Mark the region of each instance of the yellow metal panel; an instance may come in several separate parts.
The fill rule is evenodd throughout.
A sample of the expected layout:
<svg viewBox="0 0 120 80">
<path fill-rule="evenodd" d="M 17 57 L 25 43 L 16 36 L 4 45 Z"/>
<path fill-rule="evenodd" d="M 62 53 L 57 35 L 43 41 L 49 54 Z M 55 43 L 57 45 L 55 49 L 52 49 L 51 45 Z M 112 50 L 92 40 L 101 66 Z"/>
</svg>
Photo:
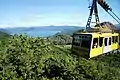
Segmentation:
<svg viewBox="0 0 120 80">
<path fill-rule="evenodd" d="M 100 55 L 103 53 L 103 48 L 101 47 L 97 47 L 99 48 L 91 49 L 90 56 L 90 58 L 93 57 Z"/>
<path fill-rule="evenodd" d="M 111 50 L 115 50 L 118 49 L 118 45 L 119 44 L 115 43 L 113 44 L 112 44 L 111 48 L 113 49 Z"/>
</svg>

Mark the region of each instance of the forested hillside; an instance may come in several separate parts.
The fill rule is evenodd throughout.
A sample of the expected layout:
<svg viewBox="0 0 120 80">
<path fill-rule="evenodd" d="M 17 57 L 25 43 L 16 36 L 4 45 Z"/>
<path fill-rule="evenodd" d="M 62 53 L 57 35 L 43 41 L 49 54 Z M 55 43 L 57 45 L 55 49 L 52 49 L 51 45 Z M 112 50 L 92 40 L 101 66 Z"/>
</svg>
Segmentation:
<svg viewBox="0 0 120 80">
<path fill-rule="evenodd" d="M 120 80 L 120 54 L 112 54 L 105 56 L 104 55 L 99 57 L 99 58 L 90 59 L 86 59 L 76 55 L 70 51 L 70 47 L 65 46 L 63 47 L 54 45 L 47 40 L 49 39 L 45 39 L 38 37 L 39 38 L 34 38 L 23 35 L 17 36 L 19 35 L 15 35 L 10 38 L 9 38 L 7 42 L 4 43 L 4 47 L 2 43 L 1 45 L 0 52 L 0 79 L 3 80 Z"/>
<path fill-rule="evenodd" d="M 0 39 L 2 39 L 10 37 L 11 36 L 7 33 L 5 32 L 1 32 L 0 30 Z"/>
<path fill-rule="evenodd" d="M 71 33 L 56 33 L 55 35 L 47 37 L 48 40 L 52 43 L 56 45 L 72 45 L 72 39 L 73 33 L 69 34 Z M 76 32 L 85 32 L 84 29 L 81 29 Z"/>
<path fill-rule="evenodd" d="M 58 33 L 52 36 L 48 37 L 48 40 L 52 43 L 56 45 L 71 45 L 72 43 L 72 35 L 62 33 Z"/>
</svg>

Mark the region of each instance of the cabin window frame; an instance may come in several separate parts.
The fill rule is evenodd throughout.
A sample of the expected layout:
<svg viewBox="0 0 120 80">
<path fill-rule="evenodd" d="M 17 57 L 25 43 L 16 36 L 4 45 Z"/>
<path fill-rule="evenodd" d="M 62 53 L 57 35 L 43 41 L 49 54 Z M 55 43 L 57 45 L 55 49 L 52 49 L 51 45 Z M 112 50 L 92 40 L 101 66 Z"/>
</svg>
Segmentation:
<svg viewBox="0 0 120 80">
<path fill-rule="evenodd" d="M 96 38 L 93 38 L 92 49 L 98 48 L 99 42 L 98 44 L 99 40 L 97 36 Z M 97 39 L 96 41 L 94 40 Z M 97 41 L 97 45 L 96 43 Z"/>
<path fill-rule="evenodd" d="M 104 46 L 108 46 L 108 38 L 104 38 Z"/>
<path fill-rule="evenodd" d="M 109 38 L 109 43 L 108 41 L 109 45 L 112 45 L 112 40 L 110 36 Z"/>
<path fill-rule="evenodd" d="M 112 36 L 112 43 L 115 43 L 115 36 Z"/>
<path fill-rule="evenodd" d="M 99 46 L 102 47 L 103 45 L 103 41 L 104 37 L 99 37 Z M 101 39 L 102 39 L 102 40 L 101 41 Z"/>
<path fill-rule="evenodd" d="M 115 43 L 119 42 L 118 41 L 118 36 L 115 36 Z"/>
</svg>

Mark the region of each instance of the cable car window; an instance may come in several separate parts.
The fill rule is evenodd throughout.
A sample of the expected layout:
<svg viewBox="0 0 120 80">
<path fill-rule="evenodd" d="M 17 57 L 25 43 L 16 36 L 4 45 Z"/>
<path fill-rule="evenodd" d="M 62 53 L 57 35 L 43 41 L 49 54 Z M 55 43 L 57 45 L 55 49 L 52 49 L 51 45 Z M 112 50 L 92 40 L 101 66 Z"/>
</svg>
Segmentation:
<svg viewBox="0 0 120 80">
<path fill-rule="evenodd" d="M 83 36 L 81 42 L 82 40 L 81 45 L 81 47 L 88 48 L 90 48 L 91 44 L 91 36 L 87 35 L 85 35 Z"/>
<path fill-rule="evenodd" d="M 99 46 L 102 47 L 103 43 L 103 37 L 100 37 L 99 42 Z"/>
<path fill-rule="evenodd" d="M 93 44 L 92 48 L 97 48 L 98 46 L 98 38 L 94 38 L 93 40 Z"/>
<path fill-rule="evenodd" d="M 118 42 L 118 36 L 115 36 L 115 43 Z"/>
<path fill-rule="evenodd" d="M 80 42 L 81 43 L 79 35 L 75 35 L 73 38 L 73 45 L 80 46 Z"/>
<path fill-rule="evenodd" d="M 112 43 L 115 43 L 115 36 L 112 36 Z"/>
<path fill-rule="evenodd" d="M 105 38 L 104 42 L 105 46 L 107 46 L 107 42 L 108 38 Z"/>
<path fill-rule="evenodd" d="M 109 39 L 109 45 L 111 45 L 111 36 Z"/>
<path fill-rule="evenodd" d="M 81 47 L 88 48 L 90 47 L 90 41 L 84 40 L 82 40 L 82 42 Z"/>
<path fill-rule="evenodd" d="M 87 35 L 82 34 L 78 35 L 74 35 L 73 40 L 74 38 L 73 45 L 86 48 L 90 48 L 91 44 L 92 35 L 91 37 L 91 35 Z"/>
</svg>

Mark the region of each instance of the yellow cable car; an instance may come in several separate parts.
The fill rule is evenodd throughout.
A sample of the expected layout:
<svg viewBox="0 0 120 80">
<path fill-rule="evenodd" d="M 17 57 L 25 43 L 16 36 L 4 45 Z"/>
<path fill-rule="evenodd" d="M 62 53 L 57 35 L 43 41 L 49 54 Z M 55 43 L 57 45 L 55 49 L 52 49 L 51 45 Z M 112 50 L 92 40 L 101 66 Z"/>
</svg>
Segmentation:
<svg viewBox="0 0 120 80">
<path fill-rule="evenodd" d="M 119 16 L 118 18 L 117 16 L 112 10 L 106 2 L 102 0 L 93 0 L 92 3 L 92 5 L 90 9 L 90 13 L 88 19 L 86 27 L 86 31 L 88 32 L 84 33 L 77 32 L 73 34 L 72 51 L 73 52 L 74 52 L 80 55 L 85 57 L 90 58 L 103 54 L 116 50 L 119 48 L 119 34 L 118 32 L 120 31 L 117 31 L 115 26 L 111 23 L 110 22 L 106 22 L 100 23 L 98 13 L 97 7 L 97 3 L 111 16 L 120 24 L 119 20 L 120 20 Z M 94 27 L 95 28 L 91 28 L 90 24 L 92 19 L 93 11 L 94 13 L 96 24 Z M 110 12 L 112 13 L 109 13 Z M 114 32 L 115 31 L 117 32 Z"/>
<path fill-rule="evenodd" d="M 119 47 L 119 34 L 117 33 L 99 33 L 101 32 L 93 33 L 80 33 L 78 32 L 73 35 L 72 51 L 73 52 L 77 53 L 77 54 L 82 56 L 85 57 L 90 58 L 103 54 L 110 52 L 114 50 L 117 50 Z"/>
</svg>

